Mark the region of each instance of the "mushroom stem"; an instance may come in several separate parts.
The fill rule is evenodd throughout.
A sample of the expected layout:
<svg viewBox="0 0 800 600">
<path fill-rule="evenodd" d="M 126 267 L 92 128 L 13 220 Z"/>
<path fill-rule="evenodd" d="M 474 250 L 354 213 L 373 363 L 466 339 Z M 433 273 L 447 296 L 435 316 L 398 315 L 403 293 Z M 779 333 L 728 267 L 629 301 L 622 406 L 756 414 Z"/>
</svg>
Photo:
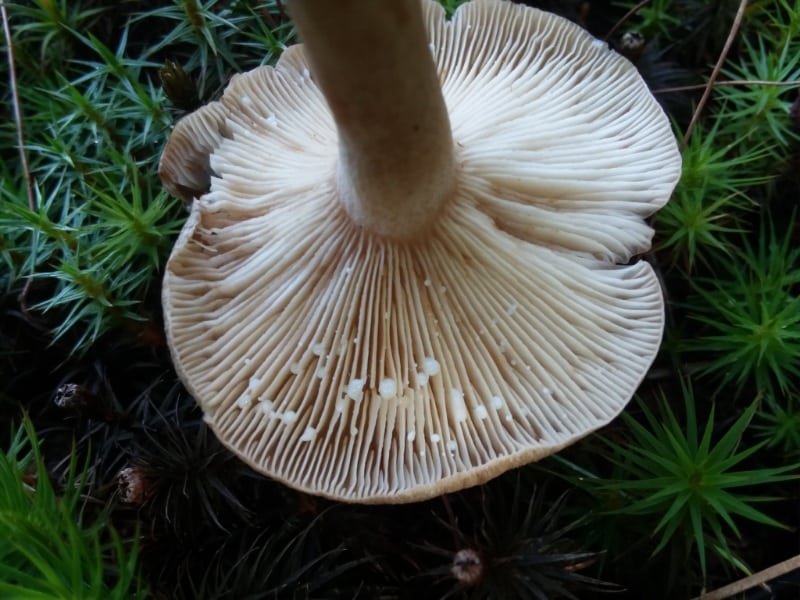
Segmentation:
<svg viewBox="0 0 800 600">
<path fill-rule="evenodd" d="M 453 143 L 447 111 L 424 25 L 420 0 L 394 0 L 385 3 L 374 0 L 292 0 L 290 6 L 294 23 L 305 48 L 313 76 L 325 96 L 337 126 L 339 139 L 338 178 L 339 194 L 344 208 L 356 224 L 378 235 L 397 240 L 412 239 L 427 229 L 435 220 L 451 193 L 455 179 Z"/>
</svg>

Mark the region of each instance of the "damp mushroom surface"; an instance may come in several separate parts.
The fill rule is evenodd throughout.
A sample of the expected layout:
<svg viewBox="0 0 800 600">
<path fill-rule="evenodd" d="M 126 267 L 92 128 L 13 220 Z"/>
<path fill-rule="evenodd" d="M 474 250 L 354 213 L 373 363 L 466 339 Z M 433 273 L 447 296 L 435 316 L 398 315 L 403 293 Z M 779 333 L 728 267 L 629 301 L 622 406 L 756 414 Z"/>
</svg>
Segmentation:
<svg viewBox="0 0 800 600">
<path fill-rule="evenodd" d="M 462 5 L 449 20 L 432 0 L 292 1 L 288 6 L 303 43 L 287 49 L 275 67 L 263 67 L 234 77 L 221 99 L 179 121 L 161 159 L 164 186 L 192 202 L 191 213 L 168 262 L 163 291 L 166 328 L 175 367 L 221 442 L 257 470 L 298 489 L 343 501 L 380 503 L 416 501 L 484 482 L 506 470 L 551 454 L 611 421 L 632 397 L 658 350 L 663 328 L 663 296 L 651 265 L 635 258 L 650 248 L 652 232 L 645 219 L 666 202 L 680 174 L 680 157 L 668 120 L 631 64 L 577 26 L 557 16 L 500 0 L 475 0 Z"/>
</svg>

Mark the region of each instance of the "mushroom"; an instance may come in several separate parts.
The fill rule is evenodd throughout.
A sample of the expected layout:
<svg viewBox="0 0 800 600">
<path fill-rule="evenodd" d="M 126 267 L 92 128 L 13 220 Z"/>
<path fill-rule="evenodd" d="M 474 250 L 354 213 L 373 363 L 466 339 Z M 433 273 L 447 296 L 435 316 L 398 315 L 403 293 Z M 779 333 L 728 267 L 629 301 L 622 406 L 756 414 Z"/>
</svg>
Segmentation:
<svg viewBox="0 0 800 600">
<path fill-rule="evenodd" d="M 614 419 L 633 395 L 661 345 L 664 299 L 651 265 L 633 258 L 649 249 L 653 232 L 644 220 L 666 202 L 680 174 L 680 157 L 668 120 L 631 64 L 573 23 L 538 10 L 499 0 L 472 0 L 446 19 L 442 7 L 429 0 L 343 0 L 336 2 L 292 0 L 290 8 L 303 44 L 288 48 L 277 63 L 233 77 L 222 98 L 177 123 L 160 163 L 165 186 L 195 200 L 169 261 L 162 290 L 166 329 L 176 369 L 220 440 L 259 472 L 309 493 L 350 502 L 393 503 L 416 501 L 481 483 L 507 470 L 554 453 Z"/>
</svg>

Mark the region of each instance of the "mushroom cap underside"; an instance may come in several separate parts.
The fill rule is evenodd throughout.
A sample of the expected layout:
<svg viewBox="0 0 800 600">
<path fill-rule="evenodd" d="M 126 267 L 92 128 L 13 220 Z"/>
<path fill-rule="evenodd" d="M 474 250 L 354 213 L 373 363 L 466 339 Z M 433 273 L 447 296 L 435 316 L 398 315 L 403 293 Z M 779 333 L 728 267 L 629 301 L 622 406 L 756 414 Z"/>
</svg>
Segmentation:
<svg viewBox="0 0 800 600">
<path fill-rule="evenodd" d="M 186 132 L 207 122 L 211 132 L 188 152 L 205 164 L 211 180 L 195 184 L 193 210 L 169 261 L 163 289 L 167 331 L 176 368 L 220 439 L 254 468 L 301 490 L 338 499 L 363 502 L 410 502 L 480 483 L 510 468 L 548 455 L 612 420 L 630 399 L 657 352 L 663 328 L 663 299 L 651 265 L 629 259 L 649 248 L 652 232 L 643 219 L 665 204 L 680 172 L 680 160 L 669 123 L 630 64 L 570 22 L 536 10 L 494 0 L 476 0 L 461 6 L 449 22 L 435 3 L 425 1 L 428 28 L 457 151 L 457 185 L 439 220 L 425 238 L 409 242 L 384 241 L 353 225 L 336 197 L 336 127 L 305 63 L 302 46 L 291 47 L 276 65 L 235 77 L 221 100 L 180 121 L 173 138 L 187 141 Z"/>
</svg>

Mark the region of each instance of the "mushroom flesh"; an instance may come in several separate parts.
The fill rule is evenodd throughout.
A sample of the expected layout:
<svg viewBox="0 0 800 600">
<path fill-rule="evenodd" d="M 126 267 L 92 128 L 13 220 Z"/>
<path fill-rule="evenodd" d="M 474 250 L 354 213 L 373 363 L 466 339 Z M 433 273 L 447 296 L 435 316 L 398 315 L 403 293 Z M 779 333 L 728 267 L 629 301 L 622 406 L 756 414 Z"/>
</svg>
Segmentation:
<svg viewBox="0 0 800 600">
<path fill-rule="evenodd" d="M 450 20 L 432 0 L 292 0 L 289 7 L 303 44 L 288 47 L 278 62 L 234 77 L 221 98 L 178 122 L 161 159 L 164 186 L 194 203 L 168 263 L 163 294 L 167 334 L 176 369 L 221 441 L 257 470 L 300 490 L 345 501 L 383 503 L 416 501 L 481 483 L 511 468 L 551 454 L 611 421 L 631 398 L 659 349 L 663 326 L 663 297 L 652 266 L 636 257 L 650 248 L 652 232 L 645 219 L 666 202 L 680 174 L 680 158 L 669 122 L 631 63 L 574 24 L 548 13 L 500 0 L 474 0 L 461 5 Z"/>
</svg>

